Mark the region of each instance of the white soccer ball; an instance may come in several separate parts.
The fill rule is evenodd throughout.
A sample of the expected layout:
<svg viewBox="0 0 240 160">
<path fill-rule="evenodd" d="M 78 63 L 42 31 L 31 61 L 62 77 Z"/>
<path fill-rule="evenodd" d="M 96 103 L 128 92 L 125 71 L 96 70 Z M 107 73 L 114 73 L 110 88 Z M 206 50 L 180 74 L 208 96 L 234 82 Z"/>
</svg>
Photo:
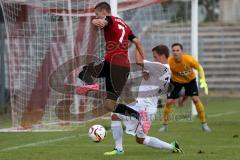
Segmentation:
<svg viewBox="0 0 240 160">
<path fill-rule="evenodd" d="M 90 127 L 88 134 L 88 135 L 91 139 L 91 140 L 95 142 L 99 142 L 103 140 L 104 139 L 106 135 L 106 131 L 104 127 L 101 125 L 92 125 L 94 126 Z"/>
</svg>

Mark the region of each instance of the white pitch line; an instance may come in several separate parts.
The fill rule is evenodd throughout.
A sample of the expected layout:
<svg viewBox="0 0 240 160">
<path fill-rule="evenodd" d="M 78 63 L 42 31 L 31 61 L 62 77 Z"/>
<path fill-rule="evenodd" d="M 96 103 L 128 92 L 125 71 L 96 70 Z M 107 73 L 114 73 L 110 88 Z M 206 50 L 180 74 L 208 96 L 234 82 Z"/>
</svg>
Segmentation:
<svg viewBox="0 0 240 160">
<path fill-rule="evenodd" d="M 240 111 L 231 111 L 233 112 L 220 113 L 216 114 L 211 114 L 207 116 L 209 117 L 220 117 L 226 115 L 230 115 L 240 113 Z"/>
<path fill-rule="evenodd" d="M 86 144 L 88 145 L 84 145 L 84 147 L 88 147 L 92 148 L 99 147 L 104 147 L 102 148 L 107 147 L 111 147 L 114 145 L 108 144 L 98 144 L 94 146 L 95 145 Z M 232 144 L 230 145 L 219 145 L 221 146 L 217 145 L 219 146 L 212 145 L 212 147 L 213 147 L 216 148 L 216 147 L 219 148 L 230 148 L 228 147 L 235 148 L 240 148 L 240 145 L 236 144 L 237 145 L 232 145 Z M 128 147 L 140 147 L 144 146 L 136 143 L 134 144 L 126 144 L 123 146 Z M 66 147 L 64 148 L 69 147 L 79 147 L 79 145 L 52 145 L 55 147 Z M 197 147 L 193 145 L 192 145 L 188 145 L 188 147 Z M 207 145 L 209 146 L 207 147 L 211 147 L 211 146 Z"/>
<path fill-rule="evenodd" d="M 78 137 L 86 136 L 88 134 L 80 134 L 82 135 L 75 136 L 71 136 L 59 138 L 50 140 L 43 141 L 32 143 L 27 144 L 23 145 L 15 146 L 2 149 L 0 151 L 1 152 L 11 151 L 23 148 L 34 147 L 34 146 L 38 146 L 46 144 L 55 143 L 53 142 L 58 142 L 73 138 Z"/>
</svg>

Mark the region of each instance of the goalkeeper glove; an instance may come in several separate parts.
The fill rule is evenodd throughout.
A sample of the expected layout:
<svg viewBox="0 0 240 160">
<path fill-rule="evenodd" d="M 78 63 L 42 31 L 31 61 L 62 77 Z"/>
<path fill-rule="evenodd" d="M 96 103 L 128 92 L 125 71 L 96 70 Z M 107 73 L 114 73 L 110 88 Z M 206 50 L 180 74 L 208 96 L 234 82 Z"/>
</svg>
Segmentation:
<svg viewBox="0 0 240 160">
<path fill-rule="evenodd" d="M 207 96 L 208 94 L 208 86 L 205 80 L 206 79 L 200 79 L 200 88 L 204 88 L 204 91 Z"/>
</svg>

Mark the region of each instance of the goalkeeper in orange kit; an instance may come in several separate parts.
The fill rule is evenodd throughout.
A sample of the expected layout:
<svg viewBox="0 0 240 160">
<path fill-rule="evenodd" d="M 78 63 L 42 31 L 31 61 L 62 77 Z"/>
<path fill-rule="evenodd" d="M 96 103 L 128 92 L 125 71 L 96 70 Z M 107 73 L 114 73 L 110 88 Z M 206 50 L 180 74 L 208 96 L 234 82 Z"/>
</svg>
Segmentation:
<svg viewBox="0 0 240 160">
<path fill-rule="evenodd" d="M 166 131 L 168 127 L 168 123 L 170 115 L 172 109 L 172 105 L 176 104 L 176 99 L 179 98 L 179 93 L 183 86 L 185 89 L 185 95 L 191 97 L 191 98 L 195 105 L 197 110 L 199 119 L 202 124 L 202 130 L 207 132 L 211 131 L 206 122 L 204 107 L 198 95 L 198 91 L 196 79 L 196 76 L 193 70 L 194 69 L 198 70 L 198 71 L 200 78 L 200 87 L 204 88 L 205 94 L 208 94 L 208 88 L 207 84 L 205 80 L 205 76 L 204 71 L 202 67 L 192 56 L 185 54 L 182 52 L 183 48 L 182 44 L 178 43 L 174 43 L 172 46 L 172 55 L 173 56 L 169 57 L 168 62 L 170 66 L 171 72 L 171 84 L 173 85 L 173 89 L 167 96 L 167 101 L 164 107 L 163 120 L 163 126 L 158 130 L 161 131 Z"/>
</svg>

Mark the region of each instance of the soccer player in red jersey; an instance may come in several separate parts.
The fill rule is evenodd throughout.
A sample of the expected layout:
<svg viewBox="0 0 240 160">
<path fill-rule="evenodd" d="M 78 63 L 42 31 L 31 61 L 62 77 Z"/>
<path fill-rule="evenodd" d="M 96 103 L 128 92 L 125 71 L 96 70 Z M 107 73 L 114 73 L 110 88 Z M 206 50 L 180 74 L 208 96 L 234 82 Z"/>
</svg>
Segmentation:
<svg viewBox="0 0 240 160">
<path fill-rule="evenodd" d="M 107 97 L 102 107 L 97 110 L 98 114 L 102 115 L 108 112 L 111 112 L 115 110 L 116 102 L 128 78 L 129 73 L 130 69 L 130 65 L 128 57 L 128 41 L 131 41 L 136 47 L 138 51 L 135 56 L 137 64 L 143 67 L 143 61 L 145 53 L 142 45 L 140 41 L 133 33 L 130 27 L 120 18 L 111 15 L 111 9 L 110 5 L 106 2 L 100 2 L 95 6 L 95 10 L 96 18 L 92 19 L 92 24 L 104 30 L 104 34 L 106 43 L 106 52 L 104 61 L 101 63 L 96 65 L 93 63 L 84 66 L 82 71 L 80 72 L 79 77 L 82 80 L 87 84 L 86 87 L 90 86 L 91 87 L 95 87 L 94 82 L 92 77 L 96 78 L 100 78 L 104 77 L 106 81 L 106 85 Z"/>
</svg>

